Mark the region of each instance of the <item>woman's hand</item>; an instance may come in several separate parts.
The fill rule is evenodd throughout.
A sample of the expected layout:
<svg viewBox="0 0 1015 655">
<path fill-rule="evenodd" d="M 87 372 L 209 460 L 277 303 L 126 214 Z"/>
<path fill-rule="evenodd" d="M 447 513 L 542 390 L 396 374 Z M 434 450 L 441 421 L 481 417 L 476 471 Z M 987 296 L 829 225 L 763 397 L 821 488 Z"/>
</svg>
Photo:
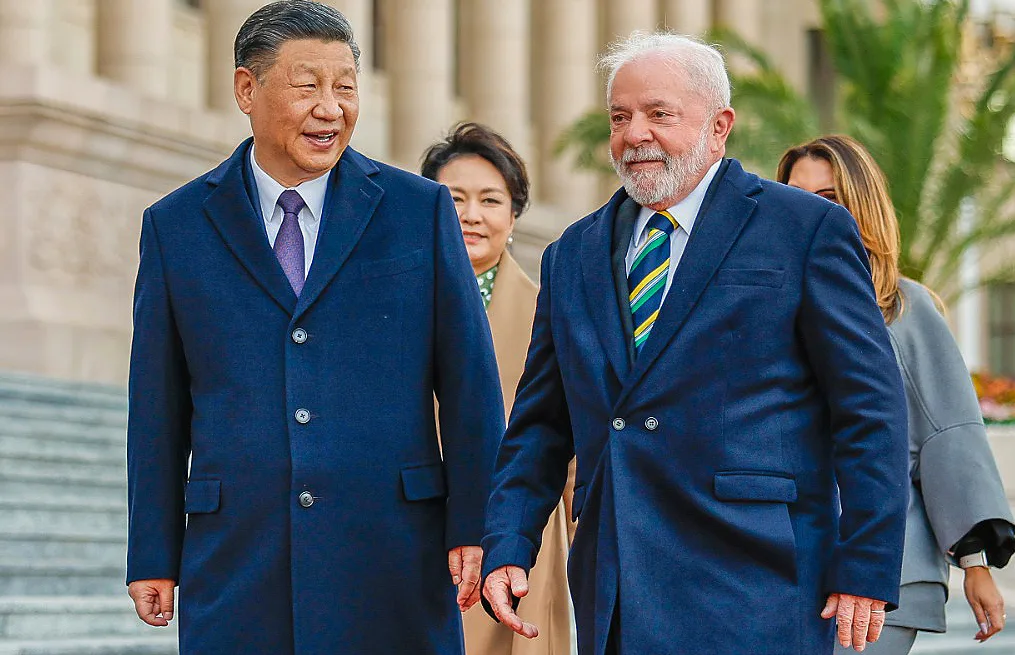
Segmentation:
<svg viewBox="0 0 1015 655">
<path fill-rule="evenodd" d="M 1004 601 L 991 575 L 989 568 L 980 566 L 965 569 L 964 591 L 968 602 L 975 616 L 979 627 L 979 631 L 974 638 L 981 643 L 1004 629 L 1005 619 Z"/>
</svg>

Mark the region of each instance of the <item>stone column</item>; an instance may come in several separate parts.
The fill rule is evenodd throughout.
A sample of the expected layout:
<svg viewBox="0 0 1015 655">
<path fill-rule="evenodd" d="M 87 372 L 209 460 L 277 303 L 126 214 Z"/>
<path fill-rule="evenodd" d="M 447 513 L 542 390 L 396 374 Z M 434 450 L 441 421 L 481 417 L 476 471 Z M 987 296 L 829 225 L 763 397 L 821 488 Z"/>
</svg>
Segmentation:
<svg viewBox="0 0 1015 655">
<path fill-rule="evenodd" d="M 566 225 L 582 213 L 595 208 L 600 199 L 594 174 L 576 172 L 569 156 L 558 158 L 554 153 L 554 146 L 561 133 L 583 114 L 594 109 L 605 110 L 605 101 L 601 94 L 595 67 L 598 30 L 595 3 L 584 0 L 540 0 L 535 2 L 533 13 L 535 60 L 541 62 L 535 73 L 535 122 L 537 131 L 540 198 L 557 206 L 562 212 L 559 228 Z"/>
<path fill-rule="evenodd" d="M 208 88 L 207 94 L 209 106 L 213 109 L 230 112 L 237 111 L 233 89 L 234 67 L 234 44 L 237 32 L 243 23 L 252 13 L 266 3 L 260 0 L 205 0 L 202 5 L 206 23 L 208 64 L 207 68 Z"/>
<path fill-rule="evenodd" d="M 446 133 L 453 119 L 453 73 L 452 62 L 454 42 L 452 0 L 387 0 L 384 4 L 387 32 L 385 36 L 385 52 L 389 85 L 391 157 L 400 165 L 415 169 L 425 148 Z"/>
<path fill-rule="evenodd" d="M 96 47 L 95 29 L 96 15 L 96 0 L 52 0 L 52 39 L 50 45 L 50 58 L 54 64 L 71 71 L 90 76 L 94 74 Z"/>
<path fill-rule="evenodd" d="M 50 42 L 49 23 L 51 12 L 50 0 L 0 0 L 0 62 L 24 64 L 41 64 L 47 61 Z"/>
<path fill-rule="evenodd" d="M 488 125 L 502 134 L 526 160 L 531 156 L 530 147 L 530 0 L 471 0 L 462 6 L 461 28 L 459 32 L 463 40 L 457 57 L 463 70 L 463 88 L 471 119 Z"/>
<path fill-rule="evenodd" d="M 372 59 L 373 47 L 373 0 L 326 0 L 326 3 L 341 11 L 350 23 L 353 29 L 355 39 L 361 51 L 360 63 L 361 73 L 369 73 L 373 65 Z"/>
<path fill-rule="evenodd" d="M 712 0 L 663 0 L 664 23 L 666 28 L 679 33 L 699 36 L 712 27 L 713 4 Z"/>
<path fill-rule="evenodd" d="M 99 74 L 125 84 L 146 95 L 159 98 L 169 97 L 171 73 L 172 44 L 174 27 L 174 0 L 148 0 L 142 3 L 135 0 L 102 0 L 97 3 L 98 49 Z"/>
<path fill-rule="evenodd" d="M 757 46 L 762 45 L 764 14 L 761 0 L 719 0 L 718 23 L 725 28 L 733 30 L 751 44 Z"/>
<path fill-rule="evenodd" d="M 659 26 L 658 6 L 656 0 L 606 0 L 603 6 L 604 12 L 604 21 L 603 44 L 607 45 L 615 40 L 629 36 L 634 30 L 653 31 Z"/>
</svg>

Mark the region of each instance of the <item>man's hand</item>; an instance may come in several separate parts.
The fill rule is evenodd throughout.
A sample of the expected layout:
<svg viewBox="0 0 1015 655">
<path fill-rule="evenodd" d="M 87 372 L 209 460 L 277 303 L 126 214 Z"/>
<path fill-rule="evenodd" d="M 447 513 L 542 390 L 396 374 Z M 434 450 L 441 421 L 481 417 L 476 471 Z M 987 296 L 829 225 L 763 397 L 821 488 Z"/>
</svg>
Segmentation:
<svg viewBox="0 0 1015 655">
<path fill-rule="evenodd" d="M 837 637 L 841 646 L 845 648 L 851 647 L 858 652 L 862 652 L 868 643 L 875 643 L 879 637 L 885 622 L 885 602 L 878 600 L 850 595 L 833 593 L 829 596 L 825 607 L 821 613 L 821 617 L 827 619 L 835 617 L 837 625 Z"/>
<path fill-rule="evenodd" d="M 175 580 L 163 579 L 156 579 L 152 580 L 142 580 L 131 582 L 128 587 L 128 592 L 135 605 L 137 616 L 148 625 L 159 627 L 168 626 L 174 615 L 174 589 L 176 585 Z"/>
<path fill-rule="evenodd" d="M 480 546 L 460 546 L 449 551 L 449 569 L 454 584 L 458 589 L 457 602 L 462 613 L 468 610 L 480 599 L 481 586 L 480 586 L 483 551 Z"/>
<path fill-rule="evenodd" d="M 1004 628 L 1006 618 L 1003 598 L 999 592 L 988 568 L 977 566 L 965 570 L 964 590 L 967 600 L 976 618 L 979 630 L 974 638 L 982 643 Z"/>
<path fill-rule="evenodd" d="M 518 634 L 530 639 L 538 636 L 538 630 L 535 625 L 523 622 L 513 609 L 512 596 L 522 598 L 528 594 L 527 576 L 523 569 L 515 566 L 505 566 L 495 570 L 488 575 L 483 589 L 483 593 L 498 620 Z"/>
</svg>

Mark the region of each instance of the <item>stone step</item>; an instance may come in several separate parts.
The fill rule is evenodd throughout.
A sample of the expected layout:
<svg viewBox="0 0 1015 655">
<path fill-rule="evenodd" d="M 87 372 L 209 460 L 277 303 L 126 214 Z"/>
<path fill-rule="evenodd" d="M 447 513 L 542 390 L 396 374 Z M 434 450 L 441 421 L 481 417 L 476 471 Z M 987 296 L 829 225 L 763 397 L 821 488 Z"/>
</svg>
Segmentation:
<svg viewBox="0 0 1015 655">
<path fill-rule="evenodd" d="M 158 635 L 170 636 L 176 632 L 176 621 L 166 630 L 158 630 L 141 622 L 136 615 L 133 604 L 124 587 L 123 593 L 116 597 L 69 597 L 65 596 L 39 597 L 24 596 L 0 598 L 0 645 L 6 640 L 27 640 L 58 635 L 63 638 L 78 637 L 146 636 L 151 637 Z"/>
<path fill-rule="evenodd" d="M 939 634 L 920 633 L 910 655 L 1015 655 L 1015 640 L 1001 638 L 1004 632 L 998 634 L 982 644 L 974 640 L 971 635 L 956 636 L 950 633 Z"/>
<path fill-rule="evenodd" d="M 37 438 L 30 436 L 16 436 L 0 433 L 0 458 L 33 457 L 41 457 L 72 458 L 78 461 L 94 462 L 124 466 L 126 458 L 125 442 L 74 441 L 51 438 Z"/>
<path fill-rule="evenodd" d="M 0 640 L 0 655 L 178 655 L 177 637 L 173 634 L 153 628 L 153 632 L 158 631 L 157 636 L 134 637 L 107 637 L 12 641 Z"/>
<path fill-rule="evenodd" d="M 124 425 L 109 426 L 105 425 L 89 425 L 44 418 L 20 418 L 16 420 L 0 420 L 0 435 L 23 438 L 40 441 L 52 439 L 65 442 L 77 442 L 107 444 L 117 444 L 122 448 L 126 441 L 126 430 Z"/>
<path fill-rule="evenodd" d="M 0 421 L 7 422 L 26 420 L 54 420 L 83 425 L 95 425 L 113 427 L 125 427 L 127 414 L 126 407 L 120 408 L 99 407 L 86 405 L 59 405 L 28 401 L 0 396 Z"/>
<path fill-rule="evenodd" d="M 0 597 L 9 596 L 115 596 L 125 593 L 125 565 L 115 566 L 77 561 L 26 559 L 0 559 Z"/>
<path fill-rule="evenodd" d="M 97 538 L 123 536 L 127 533 L 127 509 L 124 503 L 116 505 L 102 501 L 87 503 L 78 502 L 71 506 L 53 503 L 48 499 L 39 499 L 34 506 L 23 506 L 19 503 L 0 499 L 0 514 L 4 517 L 0 530 L 0 534 L 27 535 L 36 535 L 58 537 Z"/>
<path fill-rule="evenodd" d="M 51 404 L 81 404 L 114 408 L 126 408 L 127 393 L 124 387 L 88 382 L 74 382 L 7 372 L 0 375 L 0 397 Z"/>
<path fill-rule="evenodd" d="M 42 498 L 52 503 L 95 502 L 114 503 L 126 506 L 127 493 L 126 488 L 126 478 L 122 471 L 117 475 L 105 480 L 95 479 L 78 479 L 71 485 L 61 476 L 43 478 L 24 473 L 11 465 L 12 470 L 7 473 L 0 472 L 0 499 L 12 503 L 20 503 L 28 508 Z"/>
<path fill-rule="evenodd" d="M 91 482 L 126 485 L 125 463 L 102 463 L 83 461 L 79 458 L 54 456 L 48 457 L 28 456 L 0 457 L 0 479 L 36 480 L 75 484 Z"/>
<path fill-rule="evenodd" d="M 0 527 L 0 561 L 50 560 L 81 561 L 101 565 L 122 567 L 126 558 L 126 534 L 120 534 L 98 537 L 55 536 L 51 534 L 20 534 L 8 533 Z"/>
</svg>

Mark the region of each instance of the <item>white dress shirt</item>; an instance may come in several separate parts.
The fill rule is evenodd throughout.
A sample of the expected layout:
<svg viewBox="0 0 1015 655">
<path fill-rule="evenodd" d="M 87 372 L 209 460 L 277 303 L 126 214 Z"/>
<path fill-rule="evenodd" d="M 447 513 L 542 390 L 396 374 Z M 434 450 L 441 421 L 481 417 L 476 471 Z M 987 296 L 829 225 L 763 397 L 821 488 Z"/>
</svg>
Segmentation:
<svg viewBox="0 0 1015 655">
<path fill-rule="evenodd" d="M 305 250 L 305 275 L 309 274 L 314 254 L 326 196 L 329 172 L 317 178 L 304 182 L 294 188 L 304 200 L 305 206 L 299 213 L 298 220 L 304 240 Z M 278 202 L 280 195 L 288 189 L 277 182 L 258 165 L 252 146 L 250 154 L 250 160 L 269 244 L 272 248 L 281 225 L 284 213 Z"/>
<path fill-rule="evenodd" d="M 669 291 L 678 265 L 708 189 L 717 172 L 721 163 L 721 159 L 711 166 L 699 184 L 693 189 L 689 195 L 675 205 L 669 208 L 669 212 L 676 220 L 679 226 L 670 235 L 670 252 L 669 269 L 663 293 L 660 299 L 660 307 Z M 657 211 L 643 206 L 637 218 L 626 258 L 626 269 L 629 276 L 638 248 L 647 237 L 646 228 L 650 219 Z"/>
</svg>

